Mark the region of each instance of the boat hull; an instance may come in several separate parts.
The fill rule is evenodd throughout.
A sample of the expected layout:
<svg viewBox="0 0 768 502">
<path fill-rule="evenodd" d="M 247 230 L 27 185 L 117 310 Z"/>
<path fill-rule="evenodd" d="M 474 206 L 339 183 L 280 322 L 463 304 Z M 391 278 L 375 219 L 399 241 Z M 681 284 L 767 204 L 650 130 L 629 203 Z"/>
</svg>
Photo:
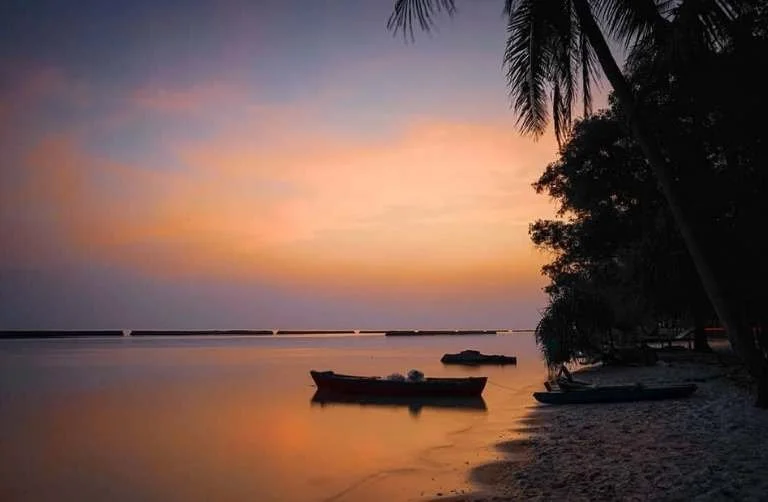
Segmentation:
<svg viewBox="0 0 768 502">
<path fill-rule="evenodd" d="M 337 374 L 330 371 L 311 371 L 310 373 L 319 390 L 343 394 L 382 396 L 412 397 L 417 396 L 481 396 L 487 381 L 487 377 L 447 378 L 427 378 L 421 381 L 406 381 L 388 380 L 377 377 L 362 377 Z"/>
<path fill-rule="evenodd" d="M 674 399 L 687 397 L 694 393 L 697 387 L 694 383 L 668 386 L 648 387 L 633 385 L 594 388 L 579 390 L 565 391 L 537 392 L 533 394 L 537 401 L 547 404 L 575 404 L 598 403 L 625 402 L 652 400 Z"/>
</svg>

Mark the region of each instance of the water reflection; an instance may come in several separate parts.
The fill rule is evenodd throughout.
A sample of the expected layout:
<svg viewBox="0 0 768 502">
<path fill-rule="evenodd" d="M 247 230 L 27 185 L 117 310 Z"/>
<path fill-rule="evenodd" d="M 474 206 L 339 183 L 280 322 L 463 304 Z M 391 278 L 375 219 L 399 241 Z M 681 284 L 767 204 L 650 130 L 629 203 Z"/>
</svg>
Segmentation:
<svg viewBox="0 0 768 502">
<path fill-rule="evenodd" d="M 311 399 L 311 405 L 320 407 L 353 405 L 362 406 L 403 407 L 407 407 L 411 416 L 418 416 L 423 408 L 453 409 L 462 411 L 487 412 L 487 406 L 482 396 L 466 397 L 421 397 L 349 395 L 320 390 L 317 390 Z"/>
<path fill-rule="evenodd" d="M 462 488 L 468 464 L 497 454 L 485 448 L 524 415 L 532 402 L 531 393 L 539 389 L 546 373 L 532 336 L 426 337 L 396 337 L 352 335 L 345 337 L 255 336 L 251 337 L 121 337 L 81 340 L 0 340 L 0 501 L 9 502 L 60 500 L 132 502 L 199 502 L 215 500 L 382 502 L 417 499 L 420 493 Z M 348 374 L 384 374 L 416 368 L 433 377 L 488 376 L 482 399 L 361 399 L 316 394 L 308 372 L 311 367 L 337 368 Z M 517 354 L 520 362 L 517 367 L 486 367 L 475 374 L 472 368 L 442 366 L 439 355 L 473 346 L 485 352 Z"/>
</svg>

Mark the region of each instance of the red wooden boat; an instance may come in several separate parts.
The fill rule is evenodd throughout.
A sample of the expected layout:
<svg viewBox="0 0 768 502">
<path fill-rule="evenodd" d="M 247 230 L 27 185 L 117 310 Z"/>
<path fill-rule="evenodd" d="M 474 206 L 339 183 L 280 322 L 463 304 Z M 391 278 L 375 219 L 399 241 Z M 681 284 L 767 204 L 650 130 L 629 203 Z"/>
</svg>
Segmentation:
<svg viewBox="0 0 768 502">
<path fill-rule="evenodd" d="M 338 374 L 331 371 L 311 371 L 310 373 L 319 390 L 330 391 L 338 393 L 377 396 L 480 396 L 487 382 L 487 377 L 443 378 L 426 378 L 419 380 L 392 380 L 379 377 L 366 377 Z"/>
</svg>

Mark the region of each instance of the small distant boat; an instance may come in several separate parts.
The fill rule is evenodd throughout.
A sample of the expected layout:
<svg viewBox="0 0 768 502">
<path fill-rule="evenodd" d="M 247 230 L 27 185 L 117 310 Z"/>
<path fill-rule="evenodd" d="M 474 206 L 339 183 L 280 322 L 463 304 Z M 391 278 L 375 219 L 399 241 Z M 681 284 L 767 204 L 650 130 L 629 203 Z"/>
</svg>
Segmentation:
<svg viewBox="0 0 768 502">
<path fill-rule="evenodd" d="M 487 377 L 443 378 L 425 378 L 418 380 L 394 379 L 337 374 L 332 371 L 319 371 L 311 370 L 310 374 L 319 390 L 343 394 L 351 394 L 375 396 L 480 396 L 487 382 Z"/>
<path fill-rule="evenodd" d="M 501 365 L 512 364 L 516 364 L 517 360 L 515 356 L 495 355 L 487 355 L 475 350 L 465 350 L 459 353 L 453 354 L 446 353 L 441 357 L 441 362 L 445 364 L 456 364 L 471 365 L 492 364 Z"/>
<path fill-rule="evenodd" d="M 649 400 L 655 400 L 672 399 L 688 397 L 695 392 L 698 387 L 694 384 L 677 384 L 653 386 L 647 386 L 640 384 L 629 384 L 627 385 L 595 386 L 574 388 L 566 390 L 543 392 L 537 392 L 533 394 L 534 398 L 541 403 L 550 404 L 570 404 L 627 402 Z"/>
</svg>

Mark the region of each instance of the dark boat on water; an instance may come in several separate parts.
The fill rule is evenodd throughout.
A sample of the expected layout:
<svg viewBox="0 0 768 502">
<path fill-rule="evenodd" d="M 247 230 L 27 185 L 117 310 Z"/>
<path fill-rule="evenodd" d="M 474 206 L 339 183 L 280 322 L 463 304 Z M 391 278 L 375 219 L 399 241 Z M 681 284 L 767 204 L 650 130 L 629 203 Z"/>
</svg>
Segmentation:
<svg viewBox="0 0 768 502">
<path fill-rule="evenodd" d="M 374 396 L 434 396 L 480 396 L 487 382 L 487 377 L 445 378 L 425 378 L 417 380 L 395 379 L 376 377 L 366 377 L 338 374 L 331 371 L 312 371 L 310 373 L 319 390 L 331 392 L 338 394 L 350 394 Z"/>
<path fill-rule="evenodd" d="M 515 356 L 495 355 L 487 355 L 475 350 L 466 350 L 455 354 L 444 354 L 441 359 L 442 364 L 454 364 L 471 365 L 492 364 L 497 365 L 516 364 L 517 360 Z"/>
<path fill-rule="evenodd" d="M 595 386 L 583 387 L 565 390 L 554 390 L 547 392 L 537 392 L 533 394 L 534 398 L 541 403 L 555 404 L 605 403 L 671 399 L 687 397 L 694 393 L 698 387 L 694 384 L 677 384 L 653 386 L 647 386 L 640 384 L 629 384 L 627 385 Z"/>
<path fill-rule="evenodd" d="M 450 396 L 436 397 L 414 396 L 378 396 L 347 394 L 318 390 L 311 399 L 311 404 L 319 406 L 354 406 L 407 407 L 412 414 L 417 414 L 424 408 L 454 409 L 458 411 L 467 411 L 484 412 L 488 409 L 482 396 Z"/>
</svg>

